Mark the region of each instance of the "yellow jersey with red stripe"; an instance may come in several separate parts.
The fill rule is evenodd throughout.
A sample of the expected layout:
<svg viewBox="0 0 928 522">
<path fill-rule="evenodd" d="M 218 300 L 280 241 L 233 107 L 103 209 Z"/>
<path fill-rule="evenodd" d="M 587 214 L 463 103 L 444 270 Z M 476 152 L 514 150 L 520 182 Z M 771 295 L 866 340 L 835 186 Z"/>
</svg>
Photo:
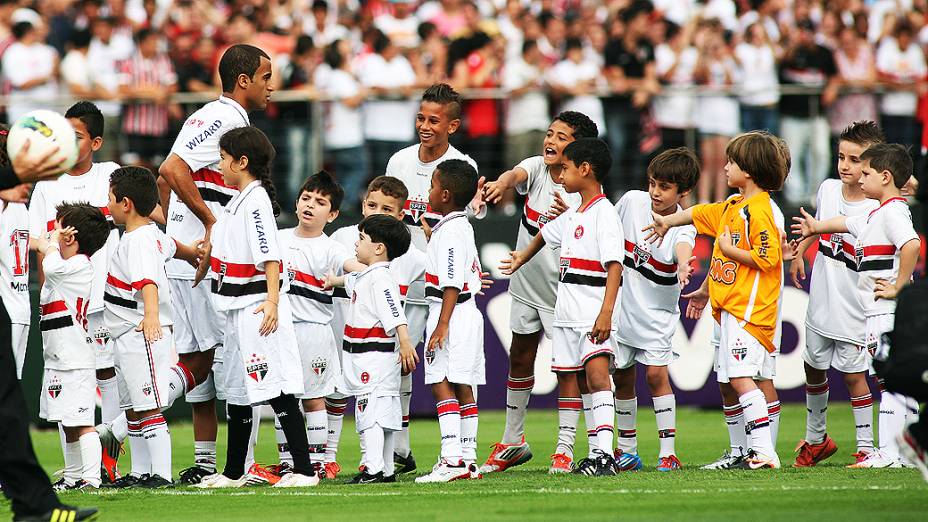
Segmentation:
<svg viewBox="0 0 928 522">
<path fill-rule="evenodd" d="M 775 221 L 773 208 L 769 193 L 765 191 L 748 198 L 739 195 L 722 202 L 695 206 L 692 210 L 693 221 L 698 233 L 718 237 L 728 226 L 734 244 L 737 248 L 748 251 L 757 268 L 741 264 L 725 256 L 717 241 L 714 246 L 709 272 L 709 290 L 714 316 L 718 322 L 723 309 L 738 319 L 747 331 L 760 341 L 770 353 L 777 349 L 774 341 L 778 311 L 778 303 L 783 275 L 780 233 Z"/>
</svg>

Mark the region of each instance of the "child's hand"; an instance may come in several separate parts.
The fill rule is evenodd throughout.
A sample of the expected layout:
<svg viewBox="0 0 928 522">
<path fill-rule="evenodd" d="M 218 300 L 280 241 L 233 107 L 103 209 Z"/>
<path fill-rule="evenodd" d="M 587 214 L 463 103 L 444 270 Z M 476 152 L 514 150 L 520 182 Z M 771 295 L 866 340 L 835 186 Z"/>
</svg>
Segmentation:
<svg viewBox="0 0 928 522">
<path fill-rule="evenodd" d="M 898 290 L 895 284 L 890 283 L 887 279 L 876 279 L 874 286 L 874 301 L 881 299 L 894 300 L 898 294 Z"/>
<path fill-rule="evenodd" d="M 477 190 L 469 205 L 475 217 L 480 217 L 486 212 L 486 203 L 484 200 L 483 194 L 486 183 L 486 176 L 480 176 L 477 183 Z"/>
<path fill-rule="evenodd" d="M 803 256 L 795 256 L 790 264 L 789 270 L 794 286 L 800 289 L 802 288 L 802 281 L 806 280 L 806 275 Z"/>
<path fill-rule="evenodd" d="M 729 226 L 728 228 L 727 224 L 723 232 L 723 233 L 718 236 L 716 240 L 723 255 L 727 257 L 731 258 L 731 253 L 739 249 L 734 244 Z"/>
<path fill-rule="evenodd" d="M 595 344 L 601 344 L 608 340 L 611 334 L 612 324 L 612 314 L 601 311 L 599 314 L 589 335 L 590 340 Z"/>
<path fill-rule="evenodd" d="M 432 227 L 428 223 L 424 214 L 420 219 L 421 227 L 425 235 L 426 241 L 429 241 L 432 234 Z"/>
<path fill-rule="evenodd" d="M 433 351 L 437 349 L 443 349 L 447 339 L 449 327 L 447 323 L 439 322 L 430 337 L 425 349 Z"/>
<path fill-rule="evenodd" d="M 781 248 L 783 261 L 792 261 L 798 256 L 799 242 L 797 239 L 787 240 L 785 232 L 781 231 L 782 235 Z"/>
<path fill-rule="evenodd" d="M 278 326 L 278 304 L 270 300 L 266 300 L 255 310 L 254 314 L 264 313 L 264 318 L 260 327 L 259 332 L 261 336 L 266 336 L 276 331 Z"/>
<path fill-rule="evenodd" d="M 558 216 L 563 213 L 567 211 L 569 207 L 562 197 L 559 191 L 553 191 L 554 201 L 551 206 L 549 212 L 552 218 Z"/>
<path fill-rule="evenodd" d="M 498 181 L 493 181 L 485 183 L 483 190 L 483 200 L 488 203 L 493 204 L 498 203 L 501 199 L 505 189 L 502 186 Z"/>
<path fill-rule="evenodd" d="M 494 280 L 490 279 L 490 274 L 487 272 L 480 272 L 481 282 L 481 289 L 488 289 L 495 283 Z M 479 291 L 477 295 L 484 295 L 484 291 Z"/>
<path fill-rule="evenodd" d="M 670 228 L 664 217 L 652 211 L 653 223 L 648 225 L 642 229 L 642 232 L 649 232 L 648 236 L 645 236 L 644 240 L 652 243 L 655 243 L 659 246 L 662 242 L 664 237 Z"/>
<path fill-rule="evenodd" d="M 913 174 L 906 183 L 901 189 L 901 195 L 906 196 L 915 196 L 918 191 L 919 182 Z"/>
<path fill-rule="evenodd" d="M 197 250 L 198 264 L 193 284 L 192 286 L 195 287 L 205 278 L 208 273 L 210 267 L 211 253 L 211 244 L 208 239 L 202 239 L 194 243 Z"/>
<path fill-rule="evenodd" d="M 331 270 L 327 271 L 323 278 L 323 290 L 329 290 L 338 287 L 344 286 L 344 277 L 337 276 L 334 271 L 330 269 Z"/>
<path fill-rule="evenodd" d="M 402 342 L 401 340 L 399 350 L 399 359 L 402 369 L 402 374 L 406 375 L 414 371 L 419 360 L 419 358 L 413 346 L 408 342 Z"/>
<path fill-rule="evenodd" d="M 818 223 L 818 220 L 807 212 L 801 207 L 800 209 L 801 217 L 793 217 L 794 224 L 791 227 L 793 233 L 799 236 L 800 241 L 808 237 L 816 234 L 815 228 Z"/>
<path fill-rule="evenodd" d="M 677 276 L 679 284 L 681 290 L 687 286 L 690 280 L 690 278 L 695 269 L 695 263 L 697 260 L 697 256 L 692 256 L 689 260 L 684 263 L 678 263 Z"/>
<path fill-rule="evenodd" d="M 524 265 L 527 260 L 521 251 L 510 251 L 510 257 L 501 261 L 500 268 L 501 272 L 506 275 L 511 275 Z"/>
<path fill-rule="evenodd" d="M 682 296 L 684 299 L 688 299 L 687 307 L 685 312 L 685 316 L 690 319 L 697 320 L 700 318 L 709 300 L 709 296 L 708 289 L 704 286 L 701 285 L 698 289 Z"/>
<path fill-rule="evenodd" d="M 136 331 L 142 332 L 145 339 L 148 344 L 153 344 L 162 338 L 162 330 L 158 316 L 150 317 L 147 314 L 136 329 Z"/>
</svg>

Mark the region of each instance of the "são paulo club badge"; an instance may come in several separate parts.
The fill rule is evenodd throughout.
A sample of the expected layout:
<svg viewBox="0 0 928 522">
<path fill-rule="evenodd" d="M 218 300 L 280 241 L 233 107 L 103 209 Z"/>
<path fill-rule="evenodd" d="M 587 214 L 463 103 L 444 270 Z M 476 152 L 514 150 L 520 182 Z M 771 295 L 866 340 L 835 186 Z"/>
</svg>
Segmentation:
<svg viewBox="0 0 928 522">
<path fill-rule="evenodd" d="M 268 365 L 265 357 L 253 353 L 249 359 L 246 369 L 247 375 L 256 382 L 261 382 L 265 377 L 268 372 Z"/>
<path fill-rule="evenodd" d="M 559 268 L 560 280 L 564 281 L 563 280 L 565 276 L 570 265 L 570 259 L 561 257 L 559 261 Z"/>
<path fill-rule="evenodd" d="M 52 399 L 56 399 L 60 394 L 62 390 L 62 386 L 58 376 L 53 376 L 47 388 L 47 392 Z"/>
<path fill-rule="evenodd" d="M 635 266 L 639 267 L 647 263 L 651 257 L 651 253 L 646 246 L 641 246 L 636 244 L 633 250 L 633 258 Z"/>
<path fill-rule="evenodd" d="M 734 347 L 731 349 L 732 357 L 737 361 L 742 362 L 746 357 L 747 353 L 747 349 L 743 343 L 740 339 L 736 339 L 734 343 Z"/>
<path fill-rule="evenodd" d="M 317 357 L 311 361 L 311 368 L 314 374 L 320 376 L 326 371 L 327 367 L 327 360 L 323 357 Z"/>
</svg>

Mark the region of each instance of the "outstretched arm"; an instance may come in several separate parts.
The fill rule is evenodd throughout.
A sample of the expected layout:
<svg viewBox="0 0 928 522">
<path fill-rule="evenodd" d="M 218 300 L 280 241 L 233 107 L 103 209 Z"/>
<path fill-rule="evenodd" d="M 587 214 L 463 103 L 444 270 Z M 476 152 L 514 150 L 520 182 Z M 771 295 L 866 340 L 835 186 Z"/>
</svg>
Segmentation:
<svg viewBox="0 0 928 522">
<path fill-rule="evenodd" d="M 662 216 L 652 211 L 654 222 L 641 230 L 649 233 L 644 239 L 652 243 L 657 242 L 659 245 L 670 228 L 691 224 L 693 224 L 693 215 L 692 211 L 693 207 L 686 209 L 667 216 Z"/>
<path fill-rule="evenodd" d="M 501 272 L 506 275 L 511 275 L 535 256 L 545 244 L 544 235 L 540 233 L 536 235 L 525 249 L 521 251 L 511 251 L 509 258 L 502 261 L 500 268 Z"/>
</svg>

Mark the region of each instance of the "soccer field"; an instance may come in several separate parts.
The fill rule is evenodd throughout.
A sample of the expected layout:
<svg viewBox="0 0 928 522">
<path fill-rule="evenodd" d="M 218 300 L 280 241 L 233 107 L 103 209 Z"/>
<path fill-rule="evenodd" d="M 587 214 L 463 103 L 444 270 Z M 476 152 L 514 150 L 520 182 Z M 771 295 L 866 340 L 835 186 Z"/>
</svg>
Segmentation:
<svg viewBox="0 0 928 522">
<path fill-rule="evenodd" d="M 849 406 L 834 403 L 828 414 L 833 436 L 839 447 L 838 453 L 819 467 L 799 470 L 790 468 L 795 444 L 804 434 L 805 409 L 795 404 L 783 408 L 778 451 L 786 469 L 771 471 L 703 471 L 695 468 L 718 457 L 728 444 L 721 412 L 683 408 L 678 411 L 677 449 L 685 470 L 672 473 L 655 472 L 657 445 L 653 414 L 646 406 L 639 411 L 639 443 L 646 470 L 611 477 L 547 476 L 548 455 L 556 440 L 557 412 L 530 411 L 526 430 L 536 458 L 503 474 L 490 475 L 481 480 L 429 485 L 414 485 L 411 476 L 402 476 L 399 483 L 361 486 L 344 485 L 358 463 L 358 438 L 347 418 L 339 453 L 343 474 L 335 481 L 324 481 L 319 487 L 303 490 L 280 490 L 268 487 L 204 492 L 187 486 L 157 491 L 129 490 L 63 494 L 63 501 L 100 508 L 103 520 L 371 520 L 669 520 L 712 520 L 740 518 L 744 520 L 928 520 L 928 487 L 915 469 L 887 470 L 847 470 L 854 449 L 852 417 Z M 412 445 L 421 471 L 431 466 L 437 456 L 439 439 L 437 421 L 425 419 L 412 422 Z M 50 474 L 63 465 L 57 431 L 34 432 L 34 442 L 42 464 Z M 174 474 L 192 461 L 192 430 L 189 424 L 174 424 L 171 429 L 174 442 Z M 480 429 L 481 460 L 486 457 L 488 446 L 500 437 L 504 420 L 503 412 L 481 412 Z M 261 463 L 276 463 L 273 424 L 269 421 L 263 423 L 257 453 Z M 219 461 L 224 461 L 224 427 L 220 428 Z M 587 443 L 581 435 L 576 453 L 585 455 Z M 0 505 L 0 518 L 10 517 L 7 503 Z M 129 470 L 128 457 L 120 466 Z"/>
</svg>

